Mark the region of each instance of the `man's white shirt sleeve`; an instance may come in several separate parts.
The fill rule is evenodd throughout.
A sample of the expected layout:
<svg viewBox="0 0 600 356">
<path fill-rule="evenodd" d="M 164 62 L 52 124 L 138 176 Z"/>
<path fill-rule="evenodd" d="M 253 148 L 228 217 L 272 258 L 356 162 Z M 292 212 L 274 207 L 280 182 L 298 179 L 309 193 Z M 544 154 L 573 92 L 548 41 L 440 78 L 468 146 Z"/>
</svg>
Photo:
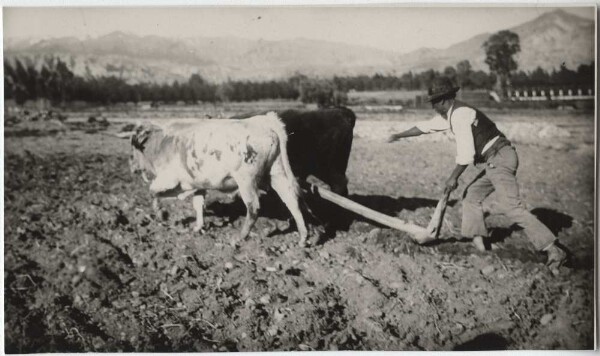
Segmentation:
<svg viewBox="0 0 600 356">
<path fill-rule="evenodd" d="M 451 124 L 452 130 L 455 136 L 457 154 L 456 157 L 456 164 L 463 165 L 467 165 L 473 163 L 475 154 L 474 140 L 471 126 L 475 120 L 476 112 L 468 107 L 462 107 L 453 111 L 451 115 Z"/>
<path fill-rule="evenodd" d="M 474 140 L 471 127 L 476 117 L 476 112 L 470 108 L 464 107 L 451 111 L 451 123 L 440 115 L 435 115 L 432 119 L 419 122 L 415 125 L 419 130 L 426 134 L 443 131 L 447 130 L 451 128 L 455 137 L 457 154 L 456 155 L 456 163 L 462 165 L 468 165 L 474 162 L 475 151 Z"/>
<path fill-rule="evenodd" d="M 426 134 L 436 132 L 442 131 L 450 129 L 450 125 L 447 120 L 440 115 L 436 115 L 429 120 L 418 122 L 415 126 L 421 131 Z"/>
</svg>

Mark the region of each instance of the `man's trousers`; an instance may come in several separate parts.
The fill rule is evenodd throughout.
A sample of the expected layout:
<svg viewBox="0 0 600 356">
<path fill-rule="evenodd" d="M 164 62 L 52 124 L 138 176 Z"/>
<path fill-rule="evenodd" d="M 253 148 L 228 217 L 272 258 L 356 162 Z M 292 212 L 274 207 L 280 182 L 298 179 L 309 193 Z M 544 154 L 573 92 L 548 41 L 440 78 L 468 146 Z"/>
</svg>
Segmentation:
<svg viewBox="0 0 600 356">
<path fill-rule="evenodd" d="M 482 205 L 483 200 L 495 190 L 501 212 L 513 222 L 523 228 L 525 233 L 536 249 L 541 250 L 551 245 L 556 239 L 553 233 L 531 213 L 525 207 L 520 198 L 518 185 L 516 179 L 516 173 L 518 166 L 518 156 L 513 146 L 505 146 L 487 160 L 485 169 L 467 186 L 463 195 L 462 230 L 462 236 L 468 238 L 479 236 L 488 237 L 488 232 L 484 220 Z"/>
</svg>

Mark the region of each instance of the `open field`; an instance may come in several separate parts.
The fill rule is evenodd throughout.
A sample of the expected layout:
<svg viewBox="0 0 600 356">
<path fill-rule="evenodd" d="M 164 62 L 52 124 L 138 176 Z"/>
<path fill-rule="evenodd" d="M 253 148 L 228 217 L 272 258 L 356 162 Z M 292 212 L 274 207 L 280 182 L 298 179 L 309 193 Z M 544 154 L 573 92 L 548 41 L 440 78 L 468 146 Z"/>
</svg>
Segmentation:
<svg viewBox="0 0 600 356">
<path fill-rule="evenodd" d="M 379 104 L 393 104 L 415 100 L 415 97 L 426 95 L 426 91 L 421 91 L 415 90 L 411 91 L 407 90 L 387 90 L 385 91 L 350 91 L 348 94 L 348 99 L 350 103 Z"/>
<path fill-rule="evenodd" d="M 215 194 L 209 199 L 207 220 L 212 225 L 206 235 L 192 234 L 194 215 L 190 202 L 165 202 L 168 214 L 154 215 L 148 190 L 139 177 L 131 176 L 127 162 L 129 143 L 105 134 L 119 131 L 124 123 L 147 117 L 158 119 L 228 115 L 268 108 L 265 103 L 214 108 L 210 113 L 200 108 L 70 113 L 68 124 L 57 130 L 21 130 L 19 125 L 5 128 L 5 336 L 7 352 L 130 351 L 391 350 L 544 349 L 589 349 L 593 347 L 594 169 L 594 114 L 566 111 L 497 111 L 489 113 L 514 139 L 520 158 L 519 179 L 523 198 L 535 214 L 554 231 L 573 255 L 571 264 L 554 278 L 522 233 L 494 211 L 493 193 L 484 206 L 493 212 L 486 218 L 499 249 L 478 253 L 469 243 L 458 241 L 462 188 L 478 171 L 472 166 L 464 173 L 458 190 L 452 195 L 439 244 L 416 246 L 405 233 L 380 227 L 353 215 L 350 229 L 317 246 L 303 249 L 297 247 L 298 233 L 278 229 L 288 215 L 276 202 L 265 200 L 251 238 L 237 252 L 227 243 L 239 230 L 244 214 L 243 203 Z M 358 118 L 348 173 L 351 200 L 425 227 L 454 163 L 454 144 L 443 134 L 388 144 L 384 140 L 392 132 L 431 115 L 431 111 L 411 111 L 400 114 L 356 112 Z M 86 120 L 89 115 L 106 116 L 111 123 L 106 131 L 69 123 Z"/>
</svg>

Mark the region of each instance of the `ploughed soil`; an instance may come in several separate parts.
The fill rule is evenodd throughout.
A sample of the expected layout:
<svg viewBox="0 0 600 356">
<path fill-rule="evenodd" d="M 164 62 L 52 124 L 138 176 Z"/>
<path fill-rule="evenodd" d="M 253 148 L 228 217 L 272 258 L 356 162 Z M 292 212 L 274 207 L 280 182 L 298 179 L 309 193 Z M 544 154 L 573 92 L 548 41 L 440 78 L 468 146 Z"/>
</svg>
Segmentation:
<svg viewBox="0 0 600 356">
<path fill-rule="evenodd" d="M 524 234 L 495 212 L 493 193 L 485 204 L 495 249 L 481 253 L 459 238 L 462 187 L 478 172 L 470 166 L 451 198 L 439 242 L 426 246 L 415 245 L 407 233 L 382 227 L 348 213 L 350 228 L 309 248 L 298 248 L 298 235 L 286 222 L 289 213 L 265 196 L 258 221 L 249 240 L 236 251 L 228 242 L 238 233 L 246 211 L 238 198 L 212 194 L 207 203 L 208 231 L 204 234 L 191 232 L 195 218 L 190 201 L 165 201 L 160 211 L 153 211 L 147 185 L 128 171 L 129 143 L 94 130 L 71 129 L 46 134 L 36 131 L 5 136 L 4 173 L 4 291 L 5 351 L 11 353 L 43 352 L 126 351 L 397 350 L 584 349 L 593 348 L 594 278 L 594 146 L 575 143 L 553 147 L 534 143 L 516 143 L 520 158 L 519 180 L 523 198 L 540 220 L 549 226 L 572 253 L 571 263 L 555 277 L 544 266 L 545 256 L 535 251 Z M 350 198 L 379 211 L 426 227 L 454 161 L 454 144 L 449 141 L 412 140 L 391 144 L 357 133 L 348 170 Z M 313 239 L 323 228 L 311 225 Z M 359 121 L 358 131 L 370 125 Z"/>
</svg>

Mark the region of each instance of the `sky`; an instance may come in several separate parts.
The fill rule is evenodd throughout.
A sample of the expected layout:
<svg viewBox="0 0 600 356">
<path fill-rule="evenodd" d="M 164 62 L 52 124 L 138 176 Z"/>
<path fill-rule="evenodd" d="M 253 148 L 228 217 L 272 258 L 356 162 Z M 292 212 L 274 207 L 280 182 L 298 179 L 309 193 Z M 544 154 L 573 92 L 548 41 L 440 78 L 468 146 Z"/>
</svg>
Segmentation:
<svg viewBox="0 0 600 356">
<path fill-rule="evenodd" d="M 403 53 L 409 52 L 422 47 L 444 48 L 478 34 L 506 29 L 528 21 L 548 11 L 554 11 L 556 7 L 539 6 L 483 7 L 463 7 L 444 5 L 431 5 L 427 7 L 388 5 L 378 6 L 347 6 L 225 7 L 221 6 L 137 7 L 44 7 L 4 7 L 3 12 L 4 38 L 43 38 L 72 36 L 80 38 L 100 36 L 117 30 L 138 35 L 156 35 L 166 37 L 213 37 L 230 36 L 252 39 L 277 40 L 300 38 L 323 40 L 366 46 Z M 562 8 L 571 13 L 590 19 L 594 19 L 594 10 L 591 6 Z"/>
</svg>

